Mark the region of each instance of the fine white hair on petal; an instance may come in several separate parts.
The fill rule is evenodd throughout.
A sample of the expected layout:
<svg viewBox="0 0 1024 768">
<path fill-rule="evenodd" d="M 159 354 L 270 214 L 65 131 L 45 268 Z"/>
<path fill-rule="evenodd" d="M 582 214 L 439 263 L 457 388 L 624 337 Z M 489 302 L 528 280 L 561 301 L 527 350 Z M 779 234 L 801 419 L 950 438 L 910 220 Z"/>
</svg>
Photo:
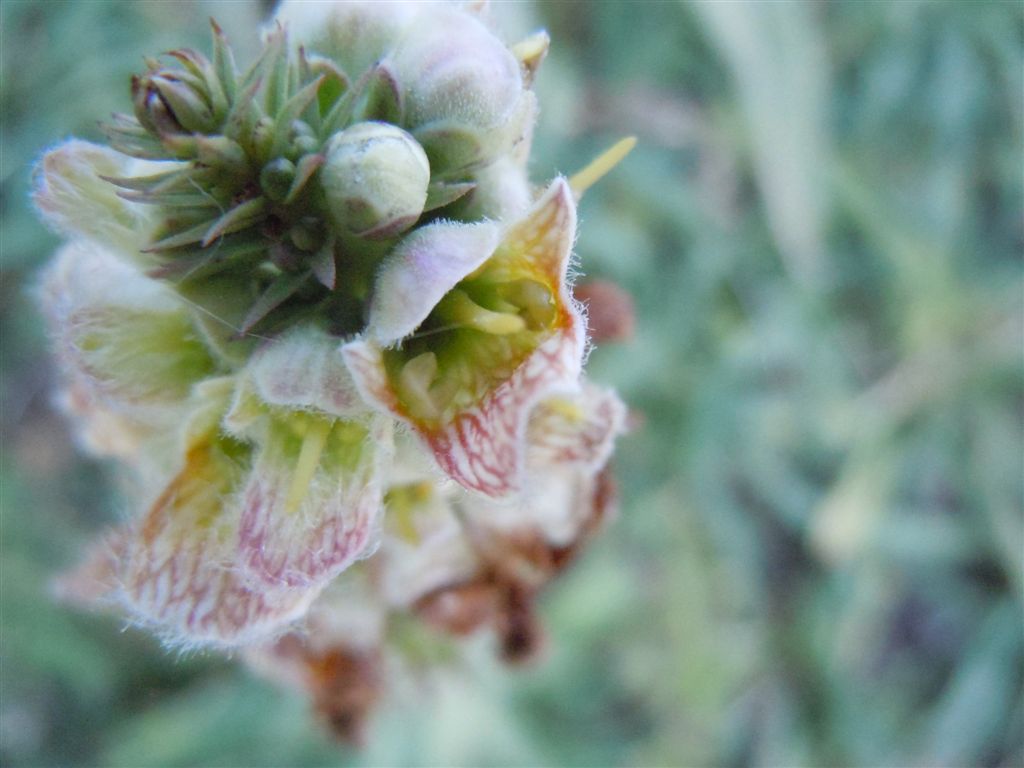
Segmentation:
<svg viewBox="0 0 1024 768">
<path fill-rule="evenodd" d="M 294 481 L 301 469 L 290 461 L 283 444 L 291 437 L 269 432 L 261 446 L 241 497 L 242 510 L 237 536 L 242 569 L 255 585 L 311 588 L 324 585 L 360 558 L 375 542 L 383 501 L 382 488 L 391 439 L 391 420 L 378 415 L 368 427 L 342 422 L 321 422 L 326 433 L 320 458 L 300 495 L 294 496 Z"/>
<path fill-rule="evenodd" d="M 154 173 L 169 164 L 136 160 L 107 147 L 76 139 L 72 139 L 49 150 L 42 158 L 34 170 L 33 202 L 42 216 L 57 231 L 66 237 L 88 239 L 115 250 L 122 258 L 141 259 L 140 251 L 147 243 L 152 217 L 149 208 L 119 197 L 116 186 L 102 177 L 126 177 Z"/>
<path fill-rule="evenodd" d="M 121 259 L 117 253 L 99 243 L 80 239 L 70 241 L 59 249 L 50 265 L 42 272 L 38 290 L 44 309 L 51 321 L 58 323 L 65 320 L 76 310 L 96 305 L 113 305 L 159 312 L 180 309 L 183 304 L 166 285 L 148 277 L 135 267 Z"/>
<path fill-rule="evenodd" d="M 391 345 L 413 332 L 427 317 L 441 299 L 460 281 L 488 259 L 499 242 L 500 228 L 494 223 L 467 224 L 440 222 L 420 228 L 407 237 L 385 259 L 377 276 L 369 311 L 368 334 L 372 340 L 383 346 Z"/>
<path fill-rule="evenodd" d="M 565 280 L 575 233 L 575 202 L 565 179 L 556 179 L 527 215 L 507 228 L 493 258 L 487 265 L 488 274 L 511 278 L 530 273 L 550 287 L 556 308 L 556 323 L 515 368 L 474 403 L 457 411 L 441 423 L 421 423 L 402 405 L 388 376 L 381 347 L 372 341 L 358 340 L 343 345 L 342 354 L 360 390 L 367 401 L 407 422 L 427 444 L 444 472 L 466 488 L 493 497 L 509 496 L 521 490 L 524 473 L 527 419 L 538 401 L 554 391 L 575 391 L 581 373 L 586 331 L 577 305 L 572 300 Z M 410 291 L 416 283 L 408 281 Z"/>
<path fill-rule="evenodd" d="M 258 397 L 266 404 L 297 410 L 313 410 L 340 418 L 356 418 L 368 415 L 369 409 L 360 396 L 350 373 L 337 353 L 338 339 L 315 325 L 305 324 L 291 330 L 279 338 L 268 342 L 255 352 L 246 369 Z"/>
<path fill-rule="evenodd" d="M 176 407 L 182 404 L 193 382 L 191 376 L 205 372 L 206 354 L 192 336 L 190 318 L 183 305 L 168 287 L 149 278 L 108 249 L 90 240 L 76 240 L 61 247 L 52 263 L 42 273 L 36 289 L 63 374 L 65 393 L 61 403 L 78 419 L 85 444 L 97 452 L 121 454 L 155 428 L 172 429 L 178 417 Z M 108 440 L 102 433 L 103 427 L 113 430 Z"/>
<path fill-rule="evenodd" d="M 253 588 L 237 570 L 237 547 L 231 533 L 237 529 L 239 509 L 231 500 L 231 471 L 224 457 L 215 457 L 215 450 L 210 444 L 197 446 L 187 456 L 185 465 L 145 515 L 127 534 L 124 558 L 120 567 L 121 587 L 118 595 L 139 622 L 154 629 L 170 644 L 190 649 L 206 645 L 230 649 L 272 637 L 304 613 L 317 594 L 318 589 Z"/>
</svg>

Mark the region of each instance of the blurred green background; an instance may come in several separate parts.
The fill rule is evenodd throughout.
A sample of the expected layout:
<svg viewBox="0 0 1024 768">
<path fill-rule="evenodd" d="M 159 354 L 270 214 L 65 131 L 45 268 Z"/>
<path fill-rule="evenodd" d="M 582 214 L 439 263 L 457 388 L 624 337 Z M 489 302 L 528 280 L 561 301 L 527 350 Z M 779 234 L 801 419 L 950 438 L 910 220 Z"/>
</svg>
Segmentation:
<svg viewBox="0 0 1024 768">
<path fill-rule="evenodd" d="M 543 661 L 527 669 L 501 669 L 485 639 L 469 644 L 465 659 L 391 693 L 362 752 L 336 746 L 321 732 L 303 702 L 214 655 L 178 655 L 110 617 L 84 615 L 50 601 L 51 574 L 72 563 L 89 536 L 121 514 L 112 467 L 78 456 L 50 402 L 54 376 L 39 315 L 26 288 L 56 244 L 27 204 L 31 164 L 45 147 L 69 135 L 99 139 L 96 121 L 129 107 L 128 78 L 146 55 L 187 44 L 206 50 L 209 15 L 221 20 L 242 60 L 248 60 L 268 4 L 242 2 L 2 2 L 1 290 L 2 462 L 0 761 L 4 766 L 521 765 L 946 765 L 1024 765 L 1024 448 L 1022 116 L 1024 112 L 1024 6 L 1018 2 L 564 2 L 494 5 L 509 38 L 546 25 L 554 43 L 537 85 L 543 110 L 535 141 L 534 179 L 576 170 L 619 136 L 637 134 L 636 151 L 583 200 L 577 250 L 583 273 L 619 282 L 635 296 L 639 323 L 632 343 L 597 348 L 589 362 L 593 379 L 615 384 L 638 414 L 639 426 L 617 451 L 622 514 L 541 601 L 551 641 Z"/>
</svg>

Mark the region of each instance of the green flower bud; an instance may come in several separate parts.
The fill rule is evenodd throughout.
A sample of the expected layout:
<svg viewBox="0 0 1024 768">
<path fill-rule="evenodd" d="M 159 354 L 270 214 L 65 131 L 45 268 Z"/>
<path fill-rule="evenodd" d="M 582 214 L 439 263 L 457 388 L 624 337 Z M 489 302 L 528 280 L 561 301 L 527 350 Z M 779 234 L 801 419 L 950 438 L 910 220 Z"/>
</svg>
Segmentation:
<svg viewBox="0 0 1024 768">
<path fill-rule="evenodd" d="M 292 39 L 302 41 L 307 49 L 329 57 L 337 63 L 353 82 L 364 72 L 386 56 L 394 48 L 421 11 L 422 4 L 418 2 L 312 3 L 301 0 L 285 0 L 277 9 L 275 21 L 287 28 Z"/>
<path fill-rule="evenodd" d="M 264 166 L 260 174 L 260 186 L 266 196 L 275 201 L 281 201 L 287 196 L 295 177 L 295 165 L 286 158 L 281 157 L 274 160 Z"/>
<path fill-rule="evenodd" d="M 411 126 L 418 127 L 438 122 L 483 132 L 501 125 L 511 116 L 524 89 L 520 64 L 502 42 L 477 19 L 455 8 L 441 7 L 428 14 L 424 13 L 414 35 L 408 35 L 392 56 L 399 81 L 405 89 L 408 122 Z"/>
<path fill-rule="evenodd" d="M 202 83 L 187 82 L 172 71 L 160 70 L 132 79 L 133 100 L 136 116 L 143 125 L 158 134 L 200 133 L 210 131 L 216 124 Z"/>
<path fill-rule="evenodd" d="M 372 239 L 381 239 L 401 233 L 413 225 L 423 212 L 430 176 L 429 162 L 421 146 L 407 133 L 394 125 L 372 122 L 363 122 L 352 126 L 334 136 L 326 147 L 326 161 L 320 172 L 320 180 L 328 205 L 328 215 L 335 228 Z"/>
</svg>

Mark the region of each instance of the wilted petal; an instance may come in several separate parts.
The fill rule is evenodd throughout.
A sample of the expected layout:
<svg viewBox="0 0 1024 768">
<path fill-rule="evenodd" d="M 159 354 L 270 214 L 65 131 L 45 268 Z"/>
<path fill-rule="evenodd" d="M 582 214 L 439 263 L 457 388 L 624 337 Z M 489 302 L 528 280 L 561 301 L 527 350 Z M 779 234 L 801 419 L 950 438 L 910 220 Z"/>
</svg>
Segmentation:
<svg viewBox="0 0 1024 768">
<path fill-rule="evenodd" d="M 499 241 L 500 231 L 497 225 L 489 223 L 472 224 L 438 223 L 420 228 L 405 239 L 385 260 L 376 279 L 369 313 L 368 334 L 372 340 L 383 346 L 391 345 L 413 332 L 428 316 L 445 294 L 492 255 Z"/>
<path fill-rule="evenodd" d="M 573 391 L 578 385 L 584 347 L 584 329 L 579 311 L 569 294 L 566 276 L 575 229 L 575 203 L 565 180 L 557 179 L 524 219 L 508 229 L 491 258 L 444 297 L 414 336 L 404 340 L 402 348 L 383 350 L 367 341 L 349 342 L 341 352 L 365 398 L 409 423 L 426 442 L 444 471 L 464 486 L 491 496 L 503 496 L 520 489 L 525 455 L 527 417 L 538 400 L 555 390 Z"/>
<path fill-rule="evenodd" d="M 379 415 L 366 422 L 340 420 L 293 412 L 284 416 L 275 415 L 259 448 L 253 471 L 243 493 L 238 543 L 243 570 L 257 584 L 305 588 L 322 586 L 358 559 L 368 554 L 376 539 L 382 505 L 381 467 L 389 452 L 391 421 Z"/>
<path fill-rule="evenodd" d="M 136 255 L 145 245 L 150 224 L 147 209 L 118 197 L 116 186 L 101 177 L 126 177 L 141 174 L 148 166 L 155 170 L 160 165 L 136 160 L 107 147 L 73 139 L 62 144 L 46 153 L 35 170 L 35 187 L 32 198 L 40 213 L 59 233 L 71 237 L 83 237 L 116 249 L 128 258 Z"/>
<path fill-rule="evenodd" d="M 245 650 L 244 659 L 255 672 L 279 684 L 298 690 L 311 698 L 315 708 L 338 738 L 355 743 L 360 741 L 367 718 L 382 694 L 386 670 L 383 664 L 383 651 L 387 628 L 387 608 L 379 598 L 364 568 L 358 567 L 326 589 L 311 607 L 301 627 L 277 639 L 274 643 Z"/>
</svg>

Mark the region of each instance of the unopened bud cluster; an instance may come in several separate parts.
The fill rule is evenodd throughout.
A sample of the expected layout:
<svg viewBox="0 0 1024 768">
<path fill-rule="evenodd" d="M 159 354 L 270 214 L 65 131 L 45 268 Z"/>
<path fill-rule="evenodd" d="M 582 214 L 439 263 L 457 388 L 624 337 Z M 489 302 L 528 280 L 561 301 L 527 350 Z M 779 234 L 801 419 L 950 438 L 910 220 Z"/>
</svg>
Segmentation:
<svg viewBox="0 0 1024 768">
<path fill-rule="evenodd" d="M 587 326 L 568 280 L 579 193 L 617 160 L 605 156 L 583 174 L 534 188 L 525 173 L 536 106 L 530 85 L 548 45 L 542 32 L 509 49 L 487 25 L 483 3 L 290 2 L 278 9 L 256 63 L 241 70 L 216 23 L 211 55 L 175 50 L 131 80 L 133 115 L 116 115 L 107 127 L 110 147 L 73 140 L 50 151 L 40 164 L 35 199 L 40 213 L 68 239 L 41 281 L 40 291 L 64 374 L 63 402 L 88 450 L 115 457 L 133 480 L 139 513 L 97 544 L 84 565 L 61 582 L 68 597 L 114 604 L 176 645 L 245 648 L 254 666 L 310 688 L 323 712 L 355 724 L 377 695 L 382 655 L 409 644 L 490 628 L 507 660 L 528 658 L 540 640 L 532 602 L 609 513 L 615 495 L 606 465 L 626 412 L 616 395 L 583 379 Z"/>
<path fill-rule="evenodd" d="M 251 300 L 249 311 L 239 319 L 242 332 L 278 332 L 315 301 L 339 334 L 361 330 L 351 306 L 366 297 L 373 265 L 389 243 L 426 217 L 462 218 L 454 204 L 476 187 L 476 174 L 525 140 L 534 116 L 534 98 L 524 86 L 522 65 L 477 18 L 450 7 L 372 9 L 341 4 L 326 12 L 330 19 L 297 44 L 289 37 L 291 20 L 301 29 L 315 13 L 322 21 L 324 10 L 293 3 L 283 6 L 258 61 L 240 73 L 222 31 L 214 24 L 212 57 L 185 48 L 168 53 L 169 63 L 148 59 L 149 71 L 132 79 L 133 116 L 117 115 L 106 129 L 114 149 L 148 161 L 177 161 L 177 166 L 157 173 L 110 178 L 129 200 L 153 206 L 150 241 L 143 250 L 154 273 L 191 289 L 200 281 L 215 276 L 221 288 Z M 363 40 L 367 16 L 381 26 Z M 334 281 L 339 272 L 349 275 L 343 286 Z"/>
</svg>

